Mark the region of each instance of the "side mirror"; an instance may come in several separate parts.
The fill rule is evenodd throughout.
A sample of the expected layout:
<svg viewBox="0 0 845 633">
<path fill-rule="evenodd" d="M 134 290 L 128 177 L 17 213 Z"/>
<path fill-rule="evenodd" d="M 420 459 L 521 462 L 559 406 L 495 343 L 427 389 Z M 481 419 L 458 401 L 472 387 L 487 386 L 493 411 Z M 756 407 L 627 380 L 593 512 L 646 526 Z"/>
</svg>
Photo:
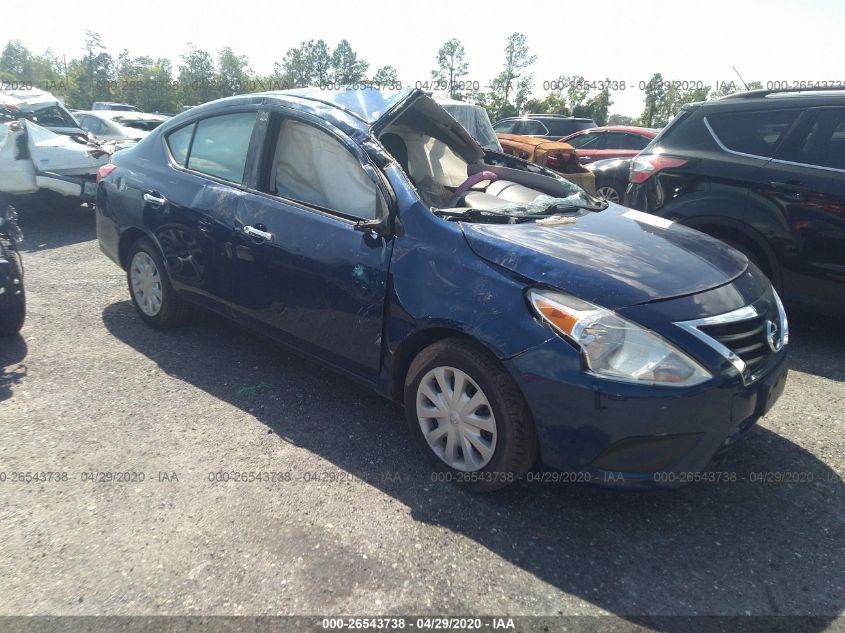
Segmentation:
<svg viewBox="0 0 845 633">
<path fill-rule="evenodd" d="M 383 218 L 371 220 L 359 220 L 354 226 L 354 230 L 366 233 L 373 233 L 385 237 L 389 237 L 392 232 L 390 226 L 390 216 L 386 214 Z"/>
</svg>

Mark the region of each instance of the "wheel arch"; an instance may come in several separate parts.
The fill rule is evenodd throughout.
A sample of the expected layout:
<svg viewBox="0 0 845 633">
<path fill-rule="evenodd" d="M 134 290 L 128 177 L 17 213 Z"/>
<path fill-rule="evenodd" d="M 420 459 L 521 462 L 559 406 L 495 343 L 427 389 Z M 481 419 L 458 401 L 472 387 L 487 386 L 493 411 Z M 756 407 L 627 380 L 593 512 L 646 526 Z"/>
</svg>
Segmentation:
<svg viewBox="0 0 845 633">
<path fill-rule="evenodd" d="M 763 235 L 753 227 L 739 220 L 717 216 L 697 216 L 693 218 L 685 219 L 682 223 L 687 226 L 705 233 L 720 240 L 737 242 L 746 247 L 768 268 L 764 271 L 778 290 L 782 289 L 782 276 L 780 266 L 774 250 Z"/>
<path fill-rule="evenodd" d="M 155 239 L 151 237 L 148 233 L 136 227 L 128 227 L 121 232 L 118 244 L 118 258 L 123 269 L 126 270 L 127 266 L 127 258 L 131 247 L 139 238 L 147 238 L 161 251 L 160 247 Z"/>
<path fill-rule="evenodd" d="M 436 342 L 449 338 L 461 338 L 478 345 L 493 355 L 496 359 L 501 360 L 499 355 L 491 346 L 462 330 L 452 326 L 443 326 L 437 325 L 413 331 L 406 336 L 397 344 L 395 352 L 393 352 L 388 374 L 388 394 L 390 398 L 401 404 L 404 398 L 404 385 L 410 365 L 420 352 Z"/>
</svg>

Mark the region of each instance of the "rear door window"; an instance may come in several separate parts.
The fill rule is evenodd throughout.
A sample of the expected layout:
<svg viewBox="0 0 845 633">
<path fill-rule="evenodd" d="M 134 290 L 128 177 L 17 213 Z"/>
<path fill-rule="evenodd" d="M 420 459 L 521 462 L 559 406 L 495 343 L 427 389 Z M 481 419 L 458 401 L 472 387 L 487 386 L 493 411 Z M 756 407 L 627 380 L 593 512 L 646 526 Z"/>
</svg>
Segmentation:
<svg viewBox="0 0 845 633">
<path fill-rule="evenodd" d="M 515 120 L 507 120 L 498 122 L 494 127 L 494 131 L 497 133 L 508 134 L 513 134 L 517 121 Z"/>
<path fill-rule="evenodd" d="M 234 183 L 242 183 L 245 165 L 253 129 L 257 116 L 256 112 L 247 112 L 212 117 L 198 121 L 188 158 L 187 168 Z"/>
<path fill-rule="evenodd" d="M 784 144 L 777 156 L 778 159 L 802 164 L 845 170 L 845 108 L 826 108 L 809 112 L 810 121 L 808 125 L 801 125 Z"/>
<path fill-rule="evenodd" d="M 628 134 L 617 132 L 608 132 L 606 135 L 606 140 L 604 149 L 615 150 L 622 150 L 633 149 L 629 147 Z"/>
<path fill-rule="evenodd" d="M 544 135 L 548 134 L 548 130 L 542 122 L 531 120 L 522 120 L 517 122 L 514 133 L 520 135 Z"/>
<path fill-rule="evenodd" d="M 717 140 L 730 151 L 762 157 L 771 158 L 788 130 L 799 114 L 797 110 L 767 110 L 756 112 L 740 112 L 712 115 L 705 119 Z"/>
<path fill-rule="evenodd" d="M 640 150 L 645 148 L 651 140 L 650 138 L 637 134 L 627 133 L 625 134 L 624 147 L 621 149 Z"/>
<path fill-rule="evenodd" d="M 599 149 L 602 143 L 605 133 L 601 132 L 586 132 L 570 139 L 565 142 L 577 149 Z"/>
<path fill-rule="evenodd" d="M 175 161 L 180 165 L 184 167 L 187 163 L 188 155 L 190 144 L 196 124 L 192 123 L 173 132 L 168 135 L 166 140 L 171 153 Z"/>
</svg>

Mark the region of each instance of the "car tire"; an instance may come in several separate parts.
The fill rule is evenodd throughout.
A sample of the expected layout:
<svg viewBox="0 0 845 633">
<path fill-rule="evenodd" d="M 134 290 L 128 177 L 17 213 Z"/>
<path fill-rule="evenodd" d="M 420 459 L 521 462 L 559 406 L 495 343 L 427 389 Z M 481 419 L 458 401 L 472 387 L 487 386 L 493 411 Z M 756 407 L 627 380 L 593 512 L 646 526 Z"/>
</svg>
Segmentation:
<svg viewBox="0 0 845 633">
<path fill-rule="evenodd" d="M 25 319 L 26 303 L 22 268 L 18 254 L 10 249 L 5 252 L 10 268 L 10 272 L 13 280 L 13 287 L 17 288 L 11 292 L 4 292 L 0 297 L 0 336 L 5 337 L 16 335 L 21 329 Z"/>
<path fill-rule="evenodd" d="M 143 321 L 152 327 L 164 329 L 180 326 L 188 320 L 191 313 L 190 306 L 176 293 L 171 284 L 166 267 L 158 249 L 146 238 L 140 238 L 132 244 L 127 255 L 126 264 L 127 282 L 132 302 Z"/>
<path fill-rule="evenodd" d="M 411 364 L 405 380 L 404 399 L 407 420 L 411 432 L 429 459 L 434 469 L 433 480 L 454 482 L 473 492 L 489 492 L 506 486 L 523 476 L 533 465 L 537 456 L 537 435 L 530 411 L 517 385 L 495 356 L 478 344 L 463 338 L 449 338 L 437 342 L 421 351 Z"/>
</svg>

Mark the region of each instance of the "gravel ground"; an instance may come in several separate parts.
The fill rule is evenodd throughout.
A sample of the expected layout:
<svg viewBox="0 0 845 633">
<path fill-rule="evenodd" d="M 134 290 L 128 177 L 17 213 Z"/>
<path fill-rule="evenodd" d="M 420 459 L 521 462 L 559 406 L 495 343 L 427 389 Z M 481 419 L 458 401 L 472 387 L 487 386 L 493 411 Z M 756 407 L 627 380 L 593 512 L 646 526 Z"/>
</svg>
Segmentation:
<svg viewBox="0 0 845 633">
<path fill-rule="evenodd" d="M 811 317 L 793 318 L 793 368 L 783 398 L 740 445 L 712 469 L 739 475 L 735 483 L 697 484 L 676 491 L 617 492 L 579 486 L 522 483 L 490 496 L 470 496 L 450 485 L 431 482 L 427 465 L 407 437 L 400 408 L 335 374 L 209 316 L 178 331 L 156 332 L 142 325 L 129 302 L 123 272 L 98 252 L 92 213 L 85 208 L 69 213 L 41 213 L 22 217 L 29 315 L 21 336 L 0 346 L 0 469 L 8 474 L 0 489 L 0 615 L 323 614 L 614 614 L 634 623 L 638 616 L 690 614 L 815 614 L 820 631 L 845 609 L 844 467 L 845 341 L 838 324 Z M 208 474 L 219 471 L 271 471 L 290 482 L 210 482 Z M 90 471 L 144 473 L 144 481 L 92 483 L 81 478 Z M 13 483 L 12 471 L 68 472 L 68 481 Z M 751 472 L 796 473 L 809 482 L 750 482 Z"/>
</svg>

